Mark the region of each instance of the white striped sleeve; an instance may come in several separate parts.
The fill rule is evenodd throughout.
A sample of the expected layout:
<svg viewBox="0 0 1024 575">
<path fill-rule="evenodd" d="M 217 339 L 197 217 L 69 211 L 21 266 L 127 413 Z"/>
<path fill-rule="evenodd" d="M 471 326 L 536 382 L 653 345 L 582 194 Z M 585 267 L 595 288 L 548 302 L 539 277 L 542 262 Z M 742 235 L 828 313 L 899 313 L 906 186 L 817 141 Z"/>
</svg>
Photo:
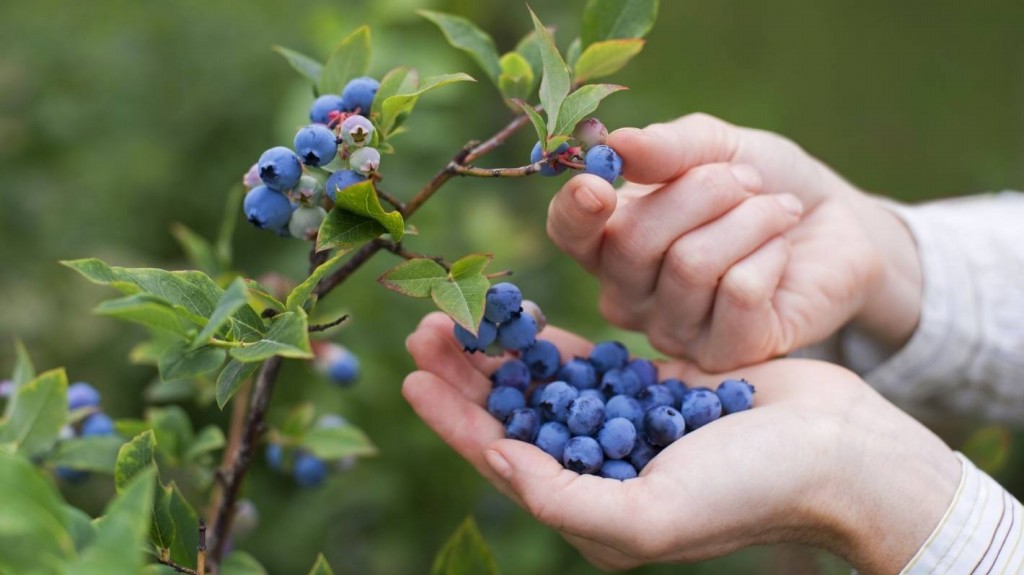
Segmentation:
<svg viewBox="0 0 1024 575">
<path fill-rule="evenodd" d="M 989 575 L 1018 574 L 1024 572 L 1024 510 L 1021 503 L 961 454 L 957 453 L 962 465 L 960 484 L 946 513 L 929 538 L 901 572 L 901 575 L 966 575 L 982 574 Z"/>
</svg>

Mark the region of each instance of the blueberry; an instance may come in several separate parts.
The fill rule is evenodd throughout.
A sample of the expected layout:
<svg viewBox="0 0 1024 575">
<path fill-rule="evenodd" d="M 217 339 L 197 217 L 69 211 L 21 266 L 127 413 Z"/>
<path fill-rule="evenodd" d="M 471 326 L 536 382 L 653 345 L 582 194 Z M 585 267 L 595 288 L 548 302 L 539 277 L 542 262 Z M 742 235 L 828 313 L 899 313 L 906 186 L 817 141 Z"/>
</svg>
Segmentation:
<svg viewBox="0 0 1024 575">
<path fill-rule="evenodd" d="M 343 141 L 350 146 L 355 147 L 362 147 L 370 145 L 374 131 L 374 125 L 366 118 L 359 115 L 354 115 L 345 119 L 342 123 L 340 129 Z"/>
<path fill-rule="evenodd" d="M 720 384 L 716 390 L 716 394 L 720 400 L 724 413 L 729 414 L 749 409 L 752 407 L 755 388 L 744 379 L 727 379 Z"/>
<path fill-rule="evenodd" d="M 565 446 L 571 437 L 569 430 L 564 424 L 557 422 L 551 421 L 543 424 L 540 428 L 537 437 L 535 441 L 535 445 L 552 456 L 561 463 L 563 459 Z"/>
<path fill-rule="evenodd" d="M 483 319 L 477 330 L 477 335 L 473 335 L 470 331 L 457 324 L 454 327 L 454 335 L 459 344 L 463 346 L 464 351 L 472 353 L 484 350 L 495 341 L 497 334 L 497 327 L 491 322 Z"/>
<path fill-rule="evenodd" d="M 284 227 L 286 231 L 293 210 L 291 204 L 285 195 L 266 186 L 258 186 L 247 193 L 243 203 L 244 213 L 248 221 L 260 229 L 267 229 L 276 230 Z"/>
<path fill-rule="evenodd" d="M 558 349 L 552 342 L 545 340 L 537 340 L 533 345 L 523 351 L 521 358 L 529 367 L 533 378 L 539 380 L 548 379 L 554 376 L 558 370 L 561 363 L 561 357 Z"/>
<path fill-rule="evenodd" d="M 312 488 L 318 486 L 326 479 L 328 470 L 326 463 L 320 459 L 311 454 L 305 453 L 301 453 L 296 457 L 293 469 L 293 475 L 296 482 L 300 487 L 307 488 Z"/>
<path fill-rule="evenodd" d="M 686 383 L 679 379 L 671 378 L 662 381 L 661 383 L 669 389 L 673 395 L 674 399 L 674 406 L 678 409 L 681 405 L 685 394 L 689 389 Z"/>
<path fill-rule="evenodd" d="M 631 369 L 615 369 L 608 370 L 602 377 L 600 388 L 605 395 L 609 397 L 616 395 L 626 395 L 633 396 L 637 394 L 642 388 L 639 377 Z"/>
<path fill-rule="evenodd" d="M 686 422 L 683 415 L 672 407 L 664 406 L 657 406 L 645 414 L 644 427 L 648 440 L 653 446 L 662 447 L 667 446 L 684 435 L 686 427 Z"/>
<path fill-rule="evenodd" d="M 589 118 L 578 123 L 575 128 L 573 134 L 574 139 L 579 143 L 583 150 L 588 150 L 593 147 L 604 144 L 608 134 L 607 129 L 603 123 L 596 118 Z"/>
<path fill-rule="evenodd" d="M 660 449 L 653 446 L 641 435 L 638 435 L 633 451 L 629 454 L 629 461 L 638 472 L 643 470 L 654 457 L 659 453 Z"/>
<path fill-rule="evenodd" d="M 540 408 L 541 412 L 546 419 L 566 423 L 569 413 L 569 406 L 578 396 L 578 390 L 565 382 L 560 381 L 556 381 L 547 385 L 542 394 Z"/>
<path fill-rule="evenodd" d="M 370 114 L 373 101 L 379 87 L 379 82 L 373 78 L 367 77 L 360 77 L 349 81 L 342 91 L 342 97 L 344 101 L 351 110 L 366 116 Z"/>
<path fill-rule="evenodd" d="M 366 176 L 362 175 L 351 170 L 346 170 L 342 169 L 336 171 L 329 176 L 325 185 L 326 191 L 331 200 L 336 202 L 336 191 L 345 189 L 350 186 L 366 180 Z"/>
<path fill-rule="evenodd" d="M 621 459 L 627 456 L 633 450 L 637 436 L 636 428 L 630 420 L 620 417 L 607 420 L 599 431 L 597 437 L 607 459 Z"/>
<path fill-rule="evenodd" d="M 87 383 L 83 382 L 77 382 L 70 385 L 67 389 L 66 394 L 68 402 L 68 409 L 73 410 L 88 407 L 98 407 L 101 400 L 100 394 L 94 387 Z"/>
<path fill-rule="evenodd" d="M 658 383 L 658 367 L 652 362 L 645 359 L 634 359 L 627 364 L 627 368 L 635 372 L 639 378 L 643 387 Z"/>
<path fill-rule="evenodd" d="M 574 435 L 593 435 L 598 432 L 605 420 L 605 406 L 603 401 L 590 395 L 575 398 L 570 404 L 568 409 L 567 426 Z"/>
<path fill-rule="evenodd" d="M 369 176 L 376 173 L 378 170 L 381 157 L 378 150 L 368 146 L 357 149 L 350 154 L 349 159 L 350 168 L 357 173 L 364 176 Z"/>
<path fill-rule="evenodd" d="M 297 184 L 302 174 L 302 166 L 298 157 L 287 147 L 279 146 L 265 151 L 260 157 L 258 163 L 260 177 L 266 186 L 281 192 L 289 190 Z"/>
<path fill-rule="evenodd" d="M 685 394 L 680 411 L 685 419 L 689 429 L 696 429 L 719 418 L 722 413 L 722 403 L 716 394 L 708 388 L 699 387 L 691 389 Z"/>
<path fill-rule="evenodd" d="M 258 164 L 254 163 L 250 168 L 243 176 L 243 185 L 247 188 L 252 188 L 262 184 L 262 181 L 259 176 Z"/>
<path fill-rule="evenodd" d="M 585 156 L 585 167 L 584 172 L 590 174 L 600 177 L 612 184 L 621 174 L 622 168 L 622 159 L 614 150 L 606 145 L 597 145 L 590 149 Z"/>
<path fill-rule="evenodd" d="M 589 389 L 597 387 L 597 377 L 596 372 L 592 364 L 587 360 L 580 358 L 574 358 L 561 367 L 557 375 L 558 379 L 564 380 L 579 389 Z"/>
<path fill-rule="evenodd" d="M 547 385 L 548 384 L 540 384 L 535 387 L 531 392 L 528 401 L 528 406 L 535 409 L 539 410 L 542 399 L 543 392 Z"/>
<path fill-rule="evenodd" d="M 321 124 L 313 124 L 302 128 L 296 133 L 293 144 L 298 156 L 304 164 L 311 166 L 322 166 L 332 162 L 337 155 L 338 146 L 334 132 Z"/>
<path fill-rule="evenodd" d="M 522 303 L 522 294 L 518 287 L 508 282 L 503 282 L 491 286 L 486 292 L 485 318 L 497 324 L 507 321 L 516 313 L 520 311 Z"/>
<path fill-rule="evenodd" d="M 288 229 L 291 236 L 301 240 L 311 240 L 316 238 L 322 222 L 326 219 L 327 213 L 321 206 L 301 206 L 294 210 L 288 224 Z"/>
<path fill-rule="evenodd" d="M 499 421 L 504 422 L 511 414 L 514 410 L 526 407 L 526 401 L 522 391 L 514 387 L 506 386 L 500 386 L 492 390 L 487 399 L 486 405 L 487 411 Z"/>
<path fill-rule="evenodd" d="M 525 363 L 517 359 L 511 359 L 502 364 L 499 368 L 491 377 L 495 387 L 502 386 L 511 386 L 525 392 L 531 380 L 529 369 Z"/>
<path fill-rule="evenodd" d="M 281 470 L 283 465 L 283 450 L 280 444 L 275 443 L 271 443 L 266 446 L 265 455 L 268 466 L 272 469 L 277 470 Z"/>
<path fill-rule="evenodd" d="M 545 162 L 540 168 L 539 173 L 544 176 L 555 176 L 560 174 L 566 170 L 568 166 L 558 163 L 553 166 L 549 163 Z M 541 143 L 538 141 L 531 151 L 530 162 L 535 163 L 540 161 L 545 158 Z M 552 157 L 567 151 L 569 147 L 567 143 L 563 143 L 555 150 L 549 153 L 547 157 Z"/>
<path fill-rule="evenodd" d="M 604 459 L 601 447 L 594 438 L 586 436 L 578 436 L 569 440 L 565 447 L 563 458 L 564 467 L 580 474 L 593 474 L 601 468 Z"/>
<path fill-rule="evenodd" d="M 605 398 L 602 392 L 597 389 L 592 388 L 590 389 L 584 389 L 579 391 L 579 397 L 583 397 L 588 396 L 593 397 L 600 401 L 603 405 L 605 402 Z"/>
<path fill-rule="evenodd" d="M 645 412 L 657 406 L 666 406 L 675 407 L 676 403 L 674 395 L 667 386 L 658 384 L 646 386 L 636 396 L 642 408 Z"/>
<path fill-rule="evenodd" d="M 103 413 L 94 413 L 85 419 L 82 424 L 80 434 L 83 437 L 96 436 L 110 436 L 116 433 L 114 422 L 110 417 Z"/>
<path fill-rule="evenodd" d="M 308 175 L 303 175 L 293 192 L 297 195 L 300 201 L 314 205 L 319 202 L 324 190 L 324 185 L 315 177 Z"/>
<path fill-rule="evenodd" d="M 598 374 L 603 374 L 612 369 L 621 369 L 627 365 L 628 357 L 628 351 L 622 343 L 615 341 L 607 341 L 596 344 L 592 350 L 589 359 L 594 366 Z"/>
<path fill-rule="evenodd" d="M 344 353 L 340 354 L 330 362 L 327 368 L 327 374 L 332 383 L 344 387 L 348 387 L 355 383 L 359 376 L 360 370 L 360 364 L 357 357 L 346 349 Z"/>
<path fill-rule="evenodd" d="M 521 408 L 515 410 L 510 414 L 505 423 L 505 427 L 506 437 L 532 443 L 535 439 L 538 433 L 540 425 L 540 417 L 535 410 L 528 408 Z"/>
<path fill-rule="evenodd" d="M 330 121 L 330 112 L 342 112 L 350 110 L 341 96 L 332 94 L 327 94 L 319 97 L 314 101 L 310 109 L 310 121 L 315 123 L 326 124 Z"/>
<path fill-rule="evenodd" d="M 598 475 L 605 478 L 615 479 L 621 481 L 638 477 L 637 470 L 629 462 L 621 460 L 606 460 L 599 471 Z"/>
<path fill-rule="evenodd" d="M 625 418 L 632 422 L 638 431 L 643 428 L 644 414 L 646 413 L 636 399 L 627 395 L 616 395 L 608 400 L 606 406 L 606 416 L 608 419 L 617 418 Z"/>
<path fill-rule="evenodd" d="M 79 484 L 86 480 L 90 475 L 88 471 L 80 470 L 61 466 L 55 468 L 55 473 L 59 479 L 71 484 Z"/>
<path fill-rule="evenodd" d="M 498 344 L 504 349 L 510 351 L 517 351 L 525 349 L 533 345 L 536 341 L 536 324 L 532 316 L 520 313 L 515 315 L 510 319 L 498 325 L 497 340 Z"/>
</svg>

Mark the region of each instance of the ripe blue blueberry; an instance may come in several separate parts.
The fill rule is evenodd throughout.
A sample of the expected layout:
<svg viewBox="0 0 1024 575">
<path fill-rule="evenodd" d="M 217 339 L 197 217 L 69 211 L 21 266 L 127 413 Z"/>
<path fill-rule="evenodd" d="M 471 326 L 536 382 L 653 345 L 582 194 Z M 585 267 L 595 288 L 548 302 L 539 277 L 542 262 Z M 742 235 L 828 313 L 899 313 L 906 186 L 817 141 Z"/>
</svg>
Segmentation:
<svg viewBox="0 0 1024 575">
<path fill-rule="evenodd" d="M 606 460 L 599 471 L 598 475 L 602 477 L 623 481 L 635 478 L 638 476 L 637 470 L 629 462 L 622 460 Z"/>
<path fill-rule="evenodd" d="M 665 406 L 676 407 L 675 397 L 667 386 L 659 384 L 654 384 L 643 388 L 636 396 L 642 408 L 645 412 L 657 406 Z"/>
<path fill-rule="evenodd" d="M 83 382 L 77 382 L 70 385 L 67 389 L 68 409 L 73 410 L 88 407 L 98 407 L 101 399 L 100 393 L 90 384 Z"/>
<path fill-rule="evenodd" d="M 703 387 L 690 389 L 685 395 L 680 409 L 690 430 L 696 429 L 719 418 L 722 412 L 722 405 L 717 395 L 710 389 Z"/>
<path fill-rule="evenodd" d="M 597 439 L 603 450 L 606 458 L 611 459 L 621 459 L 627 456 L 633 450 L 637 436 L 636 428 L 630 420 L 620 417 L 607 420 L 598 432 Z"/>
<path fill-rule="evenodd" d="M 642 388 L 639 377 L 632 370 L 615 368 L 604 373 L 601 382 L 600 389 L 609 397 L 616 395 L 624 395 L 635 396 Z"/>
<path fill-rule="evenodd" d="M 477 335 L 473 335 L 470 331 L 457 324 L 454 327 L 454 335 L 458 343 L 463 346 L 464 351 L 472 353 L 484 350 L 495 341 L 497 334 L 497 328 L 493 322 L 483 319 L 477 330 Z"/>
<path fill-rule="evenodd" d="M 595 398 L 603 404 L 605 403 L 605 398 L 603 394 L 600 390 L 593 388 L 589 389 L 583 389 L 579 391 L 579 397 L 583 397 L 588 396 Z"/>
<path fill-rule="evenodd" d="M 349 157 L 349 165 L 352 170 L 361 175 L 368 177 L 376 173 L 378 170 L 381 157 L 377 149 L 370 147 L 363 147 L 352 152 Z"/>
<path fill-rule="evenodd" d="M 80 433 L 82 437 L 99 436 L 107 436 L 116 434 L 114 422 L 110 417 L 103 413 L 94 413 L 85 419 L 82 424 Z"/>
<path fill-rule="evenodd" d="M 614 150 L 606 145 L 599 145 L 590 149 L 585 156 L 585 167 L 584 172 L 590 174 L 600 177 L 612 184 L 621 174 L 622 168 L 622 159 Z"/>
<path fill-rule="evenodd" d="M 328 468 L 324 461 L 309 453 L 301 453 L 297 455 L 294 463 L 293 472 L 294 479 L 299 486 L 305 488 L 312 488 L 318 486 L 327 478 Z"/>
<path fill-rule="evenodd" d="M 281 470 L 283 465 L 283 450 L 280 444 L 275 443 L 271 443 L 266 446 L 265 455 L 268 466 L 272 469 L 277 470 Z"/>
<path fill-rule="evenodd" d="M 596 434 L 605 420 L 605 406 L 603 401 L 591 395 L 578 397 L 570 403 L 566 423 L 571 432 L 575 435 L 592 435 Z"/>
<path fill-rule="evenodd" d="M 548 379 L 554 376 L 557 372 L 561 363 L 561 357 L 558 349 L 552 342 L 545 340 L 537 340 L 533 345 L 523 351 L 521 358 L 529 367 L 533 378 L 539 380 Z"/>
<path fill-rule="evenodd" d="M 558 379 L 565 381 L 577 388 L 582 390 L 596 388 L 598 383 L 596 372 L 592 364 L 587 360 L 580 358 L 574 358 L 563 365 L 557 375 Z"/>
<path fill-rule="evenodd" d="M 536 386 L 530 393 L 528 401 L 528 406 L 535 409 L 539 410 L 542 399 L 543 392 L 547 385 L 548 384 L 540 384 Z"/>
<path fill-rule="evenodd" d="M 260 177 L 266 186 L 281 192 L 289 190 L 297 184 L 302 174 L 302 166 L 298 157 L 287 147 L 277 146 L 266 151 L 261 155 L 258 162 Z"/>
<path fill-rule="evenodd" d="M 351 111 L 356 111 L 366 117 L 370 114 L 374 98 L 379 87 L 379 82 L 373 78 L 367 77 L 360 77 L 349 81 L 344 88 L 342 92 L 342 98 Z"/>
<path fill-rule="evenodd" d="M 551 421 L 543 424 L 540 428 L 535 441 L 535 445 L 552 456 L 561 463 L 563 459 L 565 446 L 571 437 L 569 430 L 564 424 L 557 422 Z"/>
<path fill-rule="evenodd" d="M 293 210 L 291 204 L 285 195 L 266 186 L 259 186 L 246 193 L 243 205 L 244 213 L 248 221 L 260 229 L 267 229 L 276 230 L 284 228 L 287 236 L 288 232 L 287 227 Z"/>
<path fill-rule="evenodd" d="M 563 455 L 564 467 L 580 474 L 592 474 L 597 472 L 601 467 L 604 461 L 603 452 L 599 444 L 594 438 L 586 436 L 573 437 L 566 445 Z"/>
<path fill-rule="evenodd" d="M 589 358 L 599 376 L 612 369 L 621 369 L 627 365 L 628 357 L 628 351 L 622 343 L 615 341 L 607 341 L 596 344 L 592 350 Z"/>
<path fill-rule="evenodd" d="M 503 282 L 491 286 L 486 292 L 485 318 L 497 324 L 507 321 L 516 313 L 520 311 L 522 303 L 522 294 L 518 287 L 508 282 Z"/>
<path fill-rule="evenodd" d="M 662 381 L 662 385 L 666 386 L 672 393 L 674 398 L 674 407 L 680 408 L 686 392 L 690 389 L 689 388 L 686 383 L 679 379 L 674 378 L 670 378 Z"/>
<path fill-rule="evenodd" d="M 653 446 L 641 435 L 638 435 L 633 451 L 629 454 L 629 461 L 638 472 L 643 470 L 654 457 L 659 453 L 660 449 Z"/>
<path fill-rule="evenodd" d="M 566 423 L 569 413 L 569 406 L 578 396 L 578 390 L 565 382 L 560 381 L 556 381 L 547 385 L 543 391 L 541 399 L 540 410 L 546 420 L 554 420 L 562 423 Z"/>
<path fill-rule="evenodd" d="M 288 229 L 291 236 L 301 240 L 310 240 L 315 239 L 322 223 L 326 219 L 327 213 L 321 206 L 300 206 L 294 210 L 288 224 Z"/>
<path fill-rule="evenodd" d="M 616 395 L 607 401 L 606 408 L 606 418 L 610 419 L 615 418 L 624 418 L 630 420 L 638 430 L 643 429 L 644 414 L 646 413 L 636 399 L 627 395 Z"/>
<path fill-rule="evenodd" d="M 510 351 L 517 351 L 525 349 L 533 345 L 536 341 L 536 335 L 537 331 L 535 321 L 532 316 L 520 313 L 515 315 L 510 319 L 498 325 L 497 340 L 499 345 L 504 349 Z"/>
<path fill-rule="evenodd" d="M 330 112 L 342 112 L 350 110 L 341 96 L 332 94 L 326 94 L 317 98 L 313 103 L 310 109 L 310 121 L 319 124 L 327 124 L 330 120 Z"/>
<path fill-rule="evenodd" d="M 533 443 L 538 433 L 541 421 L 539 416 L 535 410 L 528 408 L 521 408 L 515 410 L 510 414 L 505 423 L 505 430 L 507 438 Z"/>
<path fill-rule="evenodd" d="M 723 411 L 728 414 L 746 410 L 752 407 L 755 388 L 744 379 L 727 379 L 720 384 L 716 390 L 716 394 L 720 399 Z"/>
<path fill-rule="evenodd" d="M 648 441 L 655 447 L 665 447 L 683 436 L 686 428 L 686 422 L 683 415 L 672 407 L 664 406 L 658 406 L 647 412 L 645 416 L 644 427 Z"/>
<path fill-rule="evenodd" d="M 346 170 L 342 169 L 336 171 L 329 176 L 325 185 L 327 193 L 331 200 L 336 202 L 336 192 L 355 184 L 366 180 L 366 177 L 351 170 Z"/>
<path fill-rule="evenodd" d="M 334 132 L 321 124 L 312 124 L 302 128 L 297 132 L 293 142 L 296 153 L 303 163 L 310 166 L 322 166 L 328 164 L 336 157 L 338 146 Z"/>
<path fill-rule="evenodd" d="M 526 401 L 522 391 L 514 387 L 506 386 L 500 386 L 492 390 L 487 399 L 486 406 L 488 412 L 497 419 L 503 422 L 517 409 L 526 407 Z"/>
<path fill-rule="evenodd" d="M 327 368 L 327 374 L 332 383 L 344 387 L 348 387 L 355 383 L 359 376 L 360 370 L 360 364 L 358 358 L 352 353 L 346 350 L 330 362 Z"/>
<path fill-rule="evenodd" d="M 627 368 L 635 372 L 639 378 L 643 387 L 658 383 L 658 367 L 652 362 L 645 359 L 634 359 L 627 364 Z"/>
<path fill-rule="evenodd" d="M 560 163 L 553 166 L 549 163 L 545 163 L 540 168 L 539 173 L 544 176 L 555 176 L 560 174 L 566 170 L 568 167 Z M 531 151 L 530 162 L 535 163 L 545 158 L 541 143 L 538 141 Z M 563 143 L 555 150 L 549 153 L 547 157 L 551 158 L 568 150 L 568 143 Z"/>
<path fill-rule="evenodd" d="M 345 143 L 352 147 L 361 147 L 370 145 L 375 130 L 371 121 L 362 116 L 356 114 L 345 119 L 342 123 L 340 129 L 341 135 Z"/>
<path fill-rule="evenodd" d="M 501 365 L 491 377 L 495 387 L 502 386 L 511 386 L 525 392 L 531 380 L 529 369 L 525 363 L 517 359 L 510 359 Z"/>
</svg>

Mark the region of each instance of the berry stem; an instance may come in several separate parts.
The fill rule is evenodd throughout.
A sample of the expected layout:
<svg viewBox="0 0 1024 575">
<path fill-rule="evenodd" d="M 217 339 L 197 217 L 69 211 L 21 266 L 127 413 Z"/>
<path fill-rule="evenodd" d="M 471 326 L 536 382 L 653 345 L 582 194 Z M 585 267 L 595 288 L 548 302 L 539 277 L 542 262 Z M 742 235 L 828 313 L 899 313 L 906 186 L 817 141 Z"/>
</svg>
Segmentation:
<svg viewBox="0 0 1024 575">
<path fill-rule="evenodd" d="M 565 166 L 575 170 L 584 170 L 586 166 L 582 163 L 574 162 L 563 157 L 559 156 L 557 159 L 558 163 Z"/>
</svg>

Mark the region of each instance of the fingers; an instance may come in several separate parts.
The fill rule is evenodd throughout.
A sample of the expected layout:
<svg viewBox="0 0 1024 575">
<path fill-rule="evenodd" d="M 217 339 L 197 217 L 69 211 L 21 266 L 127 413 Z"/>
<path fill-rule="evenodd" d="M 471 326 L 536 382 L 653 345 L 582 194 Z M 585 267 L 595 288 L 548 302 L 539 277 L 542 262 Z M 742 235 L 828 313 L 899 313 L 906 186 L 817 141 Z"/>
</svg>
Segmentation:
<svg viewBox="0 0 1024 575">
<path fill-rule="evenodd" d="M 680 176 L 692 168 L 703 164 L 733 161 L 739 147 L 739 132 L 734 126 L 706 114 L 691 114 L 667 124 L 653 124 L 643 129 L 625 128 L 614 131 L 608 136 L 607 143 L 623 158 L 623 175 L 628 181 L 640 183 L 654 183 L 667 182 Z"/>
<path fill-rule="evenodd" d="M 604 225 L 616 208 L 616 192 L 608 182 L 596 176 L 582 174 L 570 179 L 549 205 L 547 225 L 548 235 L 557 246 L 580 263 L 587 271 L 593 271 L 604 229 Z"/>
<path fill-rule="evenodd" d="M 406 341 L 406 346 L 419 368 L 432 373 L 442 380 L 447 381 L 467 399 L 477 404 L 483 404 L 491 388 L 488 376 L 497 366 L 484 373 L 469 362 L 466 354 L 454 340 L 452 320 L 440 312 L 427 315 L 417 329 Z"/>
</svg>

